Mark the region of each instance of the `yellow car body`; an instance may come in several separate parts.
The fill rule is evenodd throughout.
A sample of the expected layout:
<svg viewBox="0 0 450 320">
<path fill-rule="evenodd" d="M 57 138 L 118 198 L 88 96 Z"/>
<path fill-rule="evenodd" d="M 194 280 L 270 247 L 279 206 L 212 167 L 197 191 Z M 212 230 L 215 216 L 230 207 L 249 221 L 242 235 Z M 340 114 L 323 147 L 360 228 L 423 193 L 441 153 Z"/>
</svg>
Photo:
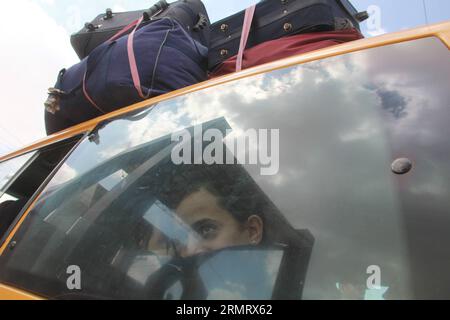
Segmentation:
<svg viewBox="0 0 450 320">
<path fill-rule="evenodd" d="M 0 162 L 8 160 L 29 152 L 68 138 L 91 131 L 102 121 L 116 117 L 164 101 L 190 93 L 213 87 L 217 87 L 241 79 L 260 74 L 264 74 L 276 70 L 342 55 L 354 52 L 367 50 L 373 48 L 379 47 L 431 37 L 437 38 L 450 49 L 450 22 L 442 23 L 384 35 L 360 40 L 331 47 L 308 53 L 290 57 L 282 60 L 276 61 L 222 77 L 214 79 L 142 102 L 89 121 L 73 127 L 48 137 L 10 154 L 0 157 Z M 9 300 L 38 300 L 43 299 L 38 296 L 9 286 L 0 284 L 0 299 Z M 19 229 L 36 202 L 36 200 L 29 207 L 23 216 L 9 234 L 0 250 L 0 255 L 4 254 L 11 242 L 14 236 Z"/>
</svg>

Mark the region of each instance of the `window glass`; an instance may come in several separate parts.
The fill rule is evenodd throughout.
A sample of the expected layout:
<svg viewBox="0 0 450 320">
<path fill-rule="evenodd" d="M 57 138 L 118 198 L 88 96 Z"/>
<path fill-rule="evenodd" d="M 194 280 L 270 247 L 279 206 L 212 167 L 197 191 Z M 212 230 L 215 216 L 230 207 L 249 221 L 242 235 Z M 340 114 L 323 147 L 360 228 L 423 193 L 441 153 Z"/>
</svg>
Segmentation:
<svg viewBox="0 0 450 320">
<path fill-rule="evenodd" d="M 16 158 L 2 162 L 0 164 L 0 196 L 2 195 L 6 188 L 8 184 L 18 172 L 27 162 L 29 160 L 36 154 L 36 152 L 32 152 Z"/>
<path fill-rule="evenodd" d="M 4 194 L 0 195 L 0 245 L 2 245 L 8 231 L 17 219 L 22 210 L 55 168 L 79 140 L 81 136 L 78 136 L 43 148 L 37 151 L 31 153 L 0 164 L 0 174 L 4 176 L 4 181 L 9 181 L 3 185 Z"/>
<path fill-rule="evenodd" d="M 3 236 L 16 217 L 19 212 L 26 203 L 21 199 L 19 195 L 13 193 L 8 189 L 20 175 L 22 172 L 36 156 L 37 152 L 32 152 L 13 159 L 0 163 L 0 240 Z"/>
<path fill-rule="evenodd" d="M 438 39 L 428 38 L 349 54 L 276 71 L 186 95 L 149 108 L 141 113 L 118 119 L 101 126 L 95 134 L 83 141 L 50 183 L 15 238 L 17 245 L 0 259 L 1 281 L 51 298 L 176 299 L 373 299 L 450 298 L 449 252 L 441 243 L 449 243 L 450 146 L 448 142 L 450 113 L 448 106 L 450 66 L 447 49 Z M 399 158 L 409 158 L 413 169 L 402 175 L 393 174 L 392 163 Z"/>
</svg>

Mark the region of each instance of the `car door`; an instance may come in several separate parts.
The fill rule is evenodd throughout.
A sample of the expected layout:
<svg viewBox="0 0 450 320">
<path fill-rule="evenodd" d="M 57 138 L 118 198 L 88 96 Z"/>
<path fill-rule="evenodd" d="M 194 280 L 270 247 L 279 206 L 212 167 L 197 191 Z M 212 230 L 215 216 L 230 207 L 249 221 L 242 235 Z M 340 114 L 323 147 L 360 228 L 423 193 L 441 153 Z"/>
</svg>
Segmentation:
<svg viewBox="0 0 450 320">
<path fill-rule="evenodd" d="M 6 240 L 9 234 L 20 219 L 22 214 L 33 201 L 35 196 L 49 178 L 54 170 L 80 140 L 82 136 L 81 134 L 58 142 L 45 145 L 37 149 L 4 161 L 0 163 L 0 248 Z"/>
<path fill-rule="evenodd" d="M 450 299 L 450 255 L 444 243 L 450 243 L 450 197 L 449 90 L 450 64 L 448 48 L 436 37 L 427 37 L 368 49 L 287 67 L 194 92 L 150 106 L 137 117 L 126 115 L 100 125 L 91 139 L 84 139 L 46 186 L 42 194 L 0 258 L 0 282 L 46 298 L 167 299 L 199 298 L 204 299 L 271 299 L 286 286 L 291 297 L 307 299 Z M 226 259 L 214 259 L 211 255 L 243 246 L 246 254 L 225 254 Z M 249 254 L 249 247 L 265 251 L 267 255 Z M 188 270 L 185 279 L 178 270 Z"/>
</svg>

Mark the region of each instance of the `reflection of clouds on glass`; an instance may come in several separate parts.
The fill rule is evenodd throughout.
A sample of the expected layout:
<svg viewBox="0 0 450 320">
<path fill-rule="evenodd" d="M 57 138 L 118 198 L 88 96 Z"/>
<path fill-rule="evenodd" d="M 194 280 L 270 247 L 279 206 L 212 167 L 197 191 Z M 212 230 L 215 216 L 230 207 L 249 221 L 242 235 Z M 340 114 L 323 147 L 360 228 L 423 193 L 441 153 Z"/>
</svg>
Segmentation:
<svg viewBox="0 0 450 320">
<path fill-rule="evenodd" d="M 342 135 L 340 137 L 343 142 L 352 142 L 360 140 L 366 140 L 370 139 L 370 138 L 380 134 L 380 130 L 372 123 L 368 122 L 364 122 L 357 129 Z"/>
<path fill-rule="evenodd" d="M 103 159 L 110 159 L 114 157 L 127 150 L 128 149 L 126 145 L 121 145 L 123 146 L 115 146 L 107 147 L 99 152 L 99 156 Z"/>
<path fill-rule="evenodd" d="M 128 270 L 127 275 L 128 276 L 136 281 L 141 285 L 144 286 L 149 278 L 152 274 L 160 269 L 163 264 L 157 256 L 153 255 L 145 255 L 141 256 L 137 256 Z"/>
<path fill-rule="evenodd" d="M 302 80 L 303 76 L 303 69 L 296 69 L 280 78 L 264 75 L 260 75 L 247 79 L 243 79 L 239 81 L 239 85 L 228 85 L 224 89 L 214 90 L 212 89 L 194 93 L 186 97 L 183 106 L 180 112 L 199 124 L 219 118 L 224 117 L 230 125 L 232 129 L 231 134 L 227 136 L 226 140 L 235 139 L 245 135 L 248 129 L 255 129 L 251 127 L 242 126 L 242 114 L 251 113 L 253 117 L 259 117 L 259 112 L 262 111 L 261 116 L 265 116 L 265 112 L 267 109 L 267 99 L 282 96 L 294 84 Z M 272 126 L 268 126 L 263 129 L 272 129 Z"/>
<path fill-rule="evenodd" d="M 241 85 L 235 87 L 235 94 L 239 96 L 239 101 L 244 104 L 251 104 L 255 102 L 265 100 L 276 92 L 275 90 L 273 91 L 267 90 L 270 88 L 264 83 L 266 78 L 263 74 L 254 78 L 249 78 L 241 80 Z"/>
<path fill-rule="evenodd" d="M 226 90 L 217 90 L 210 92 L 211 94 L 206 97 L 200 93 L 195 93 L 191 94 L 184 98 L 182 111 L 186 113 L 187 117 L 195 121 L 195 124 L 200 124 L 208 121 L 214 119 L 225 117 L 227 121 L 232 125 L 232 121 L 235 116 L 230 115 L 226 109 L 222 108 L 223 103 L 222 98 L 228 96 L 229 92 Z"/>
<path fill-rule="evenodd" d="M 412 291 L 408 289 L 410 272 L 406 249 L 404 214 L 420 214 L 425 210 L 431 221 L 438 216 L 432 209 L 437 201 L 442 204 L 445 194 L 449 189 L 450 172 L 441 169 L 448 168 L 450 126 L 448 106 L 449 96 L 448 83 L 449 65 L 435 61 L 448 61 L 448 51 L 431 57 L 423 55 L 423 49 L 431 50 L 443 44 L 426 38 L 415 45 L 403 44 L 332 58 L 266 74 L 193 93 L 161 104 L 144 119 L 138 121 L 116 120 L 100 130 L 100 145 L 84 142 L 77 152 L 77 158 L 61 169 L 55 180 L 62 183 L 131 148 L 194 125 L 224 117 L 234 131 L 226 139 L 243 135 L 249 129 L 280 129 L 280 173 L 273 177 L 262 177 L 258 168 L 245 166 L 260 187 L 295 228 L 308 228 L 317 240 L 314 248 L 305 291 L 307 298 L 328 298 L 342 275 L 355 272 L 375 263 L 381 265 L 394 298 Z M 205 267 L 205 282 L 210 282 L 212 299 L 237 299 L 251 295 L 264 294 L 263 289 L 256 293 L 239 286 L 240 281 L 232 263 L 241 260 L 227 261 L 224 257 L 218 265 L 230 264 L 224 273 L 235 281 L 219 287 L 212 266 Z M 400 191 L 390 171 L 393 156 L 392 151 L 407 151 L 415 157 L 414 183 L 405 183 Z M 274 274 L 276 267 L 275 257 L 271 257 L 253 268 L 248 264 L 240 266 L 240 271 L 253 282 L 253 289 L 268 285 L 261 280 L 262 273 Z M 421 199 L 419 210 L 413 207 L 403 210 L 399 191 Z M 437 143 L 441 148 L 433 148 Z"/>
<path fill-rule="evenodd" d="M 185 114 L 184 109 L 180 109 L 177 105 L 172 105 L 172 108 L 162 109 L 157 106 L 155 110 L 151 111 L 147 117 L 138 121 L 126 121 L 126 129 L 122 125 L 120 130 L 121 136 L 117 138 L 116 144 L 106 145 L 102 146 L 102 149 L 99 153 L 102 159 L 109 159 L 122 153 L 130 149 L 176 132 L 191 126 L 192 120 Z M 112 131 L 108 131 L 106 134 L 110 135 Z M 100 134 L 103 134 L 101 130 Z"/>
<path fill-rule="evenodd" d="M 366 290 L 364 299 L 367 300 L 377 300 L 375 301 L 385 300 L 384 295 L 388 292 L 389 288 L 390 287 L 382 287 L 379 289 L 370 289 Z"/>
<path fill-rule="evenodd" d="M 184 129 L 181 119 L 184 115 L 183 113 L 167 111 L 168 112 L 157 112 L 150 115 L 150 117 L 138 122 L 132 123 L 128 126 L 129 141 L 132 146 L 136 146 L 156 139 L 167 135 L 180 130 L 180 129 Z"/>
<path fill-rule="evenodd" d="M 437 39 L 428 39 L 415 46 L 399 45 L 391 47 L 389 55 L 380 55 L 378 50 L 369 51 L 365 54 L 355 55 L 354 62 L 357 68 L 364 70 L 366 74 L 370 74 L 370 85 L 377 94 L 382 108 L 393 115 L 395 119 L 402 118 L 402 122 L 391 129 L 401 131 L 403 135 L 411 130 L 416 131 L 421 128 L 421 121 L 429 116 L 430 106 L 437 103 L 436 98 L 443 96 L 433 91 L 444 88 L 438 84 L 446 81 L 446 71 L 438 63 L 428 63 L 424 61 L 423 51 L 426 46 L 432 47 L 443 46 Z M 429 58 L 438 61 L 444 61 L 446 52 L 442 52 L 442 57 Z"/>
<path fill-rule="evenodd" d="M 8 182 L 13 176 L 12 174 L 6 174 L 5 176 L 4 174 L 2 178 L 1 176 L 0 182 L 0 186 L 3 186 L 7 184 Z"/>
<path fill-rule="evenodd" d="M 234 258 L 236 263 L 241 263 L 239 270 L 231 271 L 233 273 L 227 278 L 225 273 L 215 274 L 216 281 L 222 278 L 224 280 L 219 282 L 220 286 L 213 285 L 208 298 L 212 300 L 227 299 L 233 299 L 237 300 L 246 299 L 269 299 L 272 295 L 274 286 L 278 276 L 280 266 L 284 252 L 280 250 L 260 250 L 256 251 L 247 251 L 241 252 L 242 257 L 230 255 L 230 258 Z M 208 279 L 212 285 L 212 276 L 204 279 Z M 226 279 L 240 279 L 232 281 Z"/>
<path fill-rule="evenodd" d="M 399 45 L 392 48 L 391 57 L 387 58 L 370 52 L 365 55 L 360 55 L 358 63 L 367 65 L 367 70 L 371 73 L 374 84 L 380 88 L 377 93 L 382 92 L 380 99 L 382 107 L 392 114 L 401 116 L 388 118 L 392 147 L 401 150 L 403 156 L 413 157 L 415 180 L 409 184 L 409 190 L 414 197 L 421 200 L 422 206 L 437 204 L 438 197 L 443 197 L 450 187 L 450 172 L 443 170 L 446 166 L 450 152 L 448 141 L 450 134 L 449 117 L 450 97 L 448 87 L 448 75 L 450 71 L 448 60 L 448 50 L 436 37 L 417 41 L 415 46 Z"/>
<path fill-rule="evenodd" d="M 393 114 L 396 119 L 406 116 L 407 112 L 405 111 L 407 104 L 405 97 L 401 95 L 398 91 L 392 91 L 384 89 L 379 89 L 377 92 L 381 100 L 383 109 Z"/>
<path fill-rule="evenodd" d="M 261 187 L 295 226 L 306 226 L 312 230 L 317 241 L 309 277 L 319 283 L 335 283 L 333 276 L 346 273 L 346 259 L 358 255 L 359 261 L 353 264 L 354 268 L 376 261 L 383 261 L 388 274 L 399 282 L 398 292 L 407 291 L 409 273 L 405 269 L 404 227 L 400 217 L 401 208 L 396 187 L 392 182 L 389 167 L 392 161 L 391 143 L 407 145 L 412 136 L 419 144 L 437 140 L 436 135 L 449 132 L 447 119 L 435 119 L 429 108 L 443 104 L 436 99 L 443 96 L 442 92 L 436 94 L 435 90 L 446 90 L 444 85 L 431 86 L 430 72 L 444 84 L 448 75 L 435 64 L 425 62 L 421 53 L 424 48 L 435 45 L 432 40 L 425 40 L 416 46 L 405 44 L 390 47 L 388 51 L 381 49 L 332 58 L 231 83 L 220 88 L 214 88 L 194 93 L 180 99 L 183 103 L 178 110 L 180 117 L 154 118 L 156 128 L 184 117 L 188 122 L 198 124 L 224 116 L 233 130 L 226 140 L 244 135 L 247 129 L 280 128 L 280 174 L 269 179 L 261 177 L 256 169 L 246 167 Z M 429 163 L 430 172 L 410 190 L 418 194 L 437 193 L 448 188 L 448 182 L 439 180 L 432 163 Z M 336 261 L 333 271 L 325 261 Z M 441 123 L 442 131 L 436 130 L 435 123 Z M 394 135 L 389 141 L 386 128 Z M 135 131 L 145 136 L 145 128 Z M 328 292 L 318 290 L 318 295 Z M 326 280 L 326 273 L 332 278 Z M 384 237 L 379 237 L 381 229 Z"/>
<path fill-rule="evenodd" d="M 128 175 L 125 171 L 121 170 L 119 170 L 99 182 L 100 185 L 108 191 L 110 191 L 125 179 Z"/>
<path fill-rule="evenodd" d="M 319 255 L 314 256 L 317 267 L 311 274 L 319 280 L 329 267 L 322 262 L 332 257 L 337 261 L 344 261 L 346 257 L 358 254 L 362 261 L 382 260 L 399 279 L 407 279 L 408 275 L 404 270 L 404 230 L 400 216 L 401 208 L 396 187 L 393 183 L 389 169 L 392 159 L 390 142 L 386 132 L 387 128 L 404 139 L 410 134 L 419 135 L 418 141 L 434 138 L 438 132 L 434 126 L 424 126 L 422 121 L 428 117 L 424 113 L 430 105 L 440 105 L 428 85 L 434 82 L 421 81 L 428 76 L 429 63 L 425 63 L 422 49 L 437 44 L 425 39 L 415 47 L 405 44 L 364 52 L 324 60 L 264 75 L 230 84 L 217 90 L 210 89 L 192 94 L 186 99 L 191 117 L 207 121 L 221 116 L 225 117 L 234 131 L 227 139 L 241 135 L 249 128 L 279 128 L 281 136 L 280 151 L 281 155 L 280 174 L 269 179 L 262 178 L 255 169 L 247 167 L 257 182 L 295 226 L 305 225 L 314 230 L 314 234 L 318 240 Z M 439 79 L 445 78 L 444 71 L 435 69 L 435 76 Z M 334 271 L 338 274 L 345 271 L 344 264 Z M 384 236 L 380 239 L 377 230 L 383 230 Z M 436 185 L 435 179 L 431 184 Z"/>
<path fill-rule="evenodd" d="M 55 176 L 52 181 L 52 185 L 55 186 L 63 184 L 77 177 L 78 174 L 76 170 L 66 163 L 61 166 L 61 167 L 58 172 Z"/>
<path fill-rule="evenodd" d="M 234 283 L 228 281 L 224 283 L 224 287 L 219 288 L 211 289 L 208 296 L 208 300 L 242 300 L 246 299 L 247 295 L 247 292 L 246 287 L 240 284 Z"/>
<path fill-rule="evenodd" d="M 419 195 L 442 196 L 448 196 L 447 192 L 448 190 L 448 182 L 447 178 L 441 175 L 431 176 L 429 181 L 419 185 L 414 185 L 410 187 L 410 191 L 412 194 Z"/>
<path fill-rule="evenodd" d="M 274 251 L 267 255 L 267 257 L 265 263 L 265 271 L 267 275 L 266 280 L 267 278 L 267 285 L 271 288 L 273 288 L 278 275 L 279 270 L 283 255 L 283 251 Z"/>
<path fill-rule="evenodd" d="M 209 299 L 239 299 L 266 300 L 271 298 L 273 291 L 279 265 L 280 265 L 283 252 L 276 250 L 263 250 L 225 250 L 212 257 L 199 268 L 199 274 L 205 287 L 209 293 Z M 274 257 L 270 260 L 268 256 Z"/>
<path fill-rule="evenodd" d="M 31 153 L 6 161 L 2 163 L 0 163 L 0 190 L 8 183 L 10 179 L 14 177 L 14 175 L 18 172 L 21 167 L 25 165 L 27 161 L 31 159 L 36 153 L 37 152 L 31 152 Z"/>
</svg>

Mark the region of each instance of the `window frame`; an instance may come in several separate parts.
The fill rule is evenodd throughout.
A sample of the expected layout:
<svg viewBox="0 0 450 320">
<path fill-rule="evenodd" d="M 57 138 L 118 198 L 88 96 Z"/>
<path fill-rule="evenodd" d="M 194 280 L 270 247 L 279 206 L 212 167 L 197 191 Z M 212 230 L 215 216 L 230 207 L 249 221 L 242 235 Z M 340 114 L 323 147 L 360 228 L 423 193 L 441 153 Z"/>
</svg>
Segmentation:
<svg viewBox="0 0 450 320">
<path fill-rule="evenodd" d="M 19 158 L 30 154 L 34 154 L 12 175 L 12 176 L 3 187 L 0 188 L 0 198 L 1 198 L 5 195 L 7 190 L 11 187 L 17 179 L 31 164 L 31 163 L 35 161 L 39 155 L 39 148 L 38 150 L 34 150 L 17 156 L 13 158 L 0 162 L 0 166 L 5 163 L 19 159 Z"/>
<path fill-rule="evenodd" d="M 91 131 L 87 131 L 85 132 L 77 133 L 63 139 L 55 141 L 23 154 L 17 156 L 13 158 L 2 161 L 0 164 L 30 153 L 35 152 L 35 153 L 8 182 L 5 186 L 5 192 L 0 196 L 2 196 L 29 166 L 35 161 L 36 161 L 42 151 L 49 148 L 73 141 L 75 144 L 65 155 L 61 160 L 44 180 L 19 212 L 14 220 L 7 230 L 4 235 L 0 235 L 0 258 L 2 257 L 5 250 L 9 246 L 18 230 L 22 227 L 20 222 L 26 218 L 27 214 L 33 207 L 36 202 L 40 197 L 45 188 L 55 175 L 61 168 L 68 158 L 78 147 L 84 140 L 90 136 Z"/>
<path fill-rule="evenodd" d="M 357 48 L 354 50 L 349 51 L 351 52 L 362 51 L 370 49 L 374 47 L 382 47 L 390 44 L 399 43 L 410 41 L 414 41 L 419 39 L 431 37 L 435 37 L 441 41 L 445 45 L 450 48 L 448 42 L 444 36 L 450 33 L 443 33 L 442 29 L 441 31 L 436 33 L 430 34 L 429 33 L 421 35 L 420 37 L 408 38 L 409 33 L 405 33 L 405 38 L 401 40 L 395 39 L 391 39 L 389 43 L 377 43 L 371 47 L 361 48 Z M 67 155 L 49 176 L 49 177 L 53 177 L 55 173 L 56 173 L 60 170 L 61 166 L 70 155 L 78 146 L 84 139 L 82 137 L 79 142 Z M 265 69 L 265 70 L 257 72 L 248 73 L 244 76 L 233 79 L 226 79 L 229 81 L 224 81 L 224 83 L 242 78 L 248 78 L 255 75 L 259 73 L 263 73 L 273 71 L 270 69 Z M 300 65 L 310 61 L 303 61 L 309 58 L 302 59 L 296 59 L 301 61 L 295 63 L 291 63 L 291 65 Z M 321 57 L 321 53 L 313 56 L 318 57 L 310 60 L 317 61 L 327 58 L 325 57 Z M 48 184 L 48 178 L 42 185 L 39 191 L 39 195 L 41 193 L 43 188 Z M 200 89 L 209 88 L 214 86 L 218 84 L 219 85 L 224 84 L 221 82 L 215 83 L 213 85 L 200 88 Z M 279 66 L 273 69 L 280 69 L 289 67 L 290 65 L 283 64 L 283 66 Z M 342 55 L 349 52 L 340 52 L 336 55 Z M 100 122 L 95 128 L 98 128 L 104 122 Z M 32 208 L 31 205 L 31 209 L 27 203 L 27 209 L 29 212 Z M 0 248 L 0 259 L 2 256 L 3 251 Z M 35 202 L 39 197 L 33 196 Z M 127 112 L 126 111 L 120 114 L 124 116 Z M 187 91 L 182 93 L 189 93 L 192 91 Z M 165 101 L 170 99 L 162 99 Z M 136 108 L 138 107 L 129 107 L 132 108 Z M 427 32 L 432 32 L 431 30 Z M 142 108 L 142 104 L 141 106 L 139 108 Z"/>
</svg>

